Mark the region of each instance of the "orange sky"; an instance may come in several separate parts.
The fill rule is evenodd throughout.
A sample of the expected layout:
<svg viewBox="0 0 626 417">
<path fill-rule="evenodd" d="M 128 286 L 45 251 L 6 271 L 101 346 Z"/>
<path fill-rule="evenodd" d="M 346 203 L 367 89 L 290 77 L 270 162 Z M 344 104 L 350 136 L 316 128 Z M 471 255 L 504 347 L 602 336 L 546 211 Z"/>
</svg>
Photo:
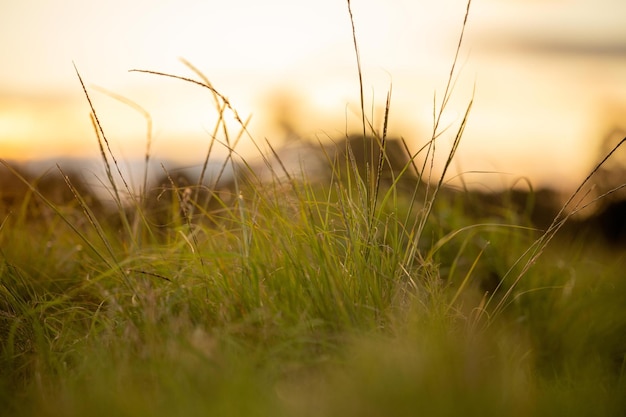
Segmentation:
<svg viewBox="0 0 626 417">
<path fill-rule="evenodd" d="M 340 0 L 269 0 L 261 3 L 253 0 L 164 0 L 158 1 L 26 0 L 1 3 L 0 7 L 0 157 L 25 159 L 97 154 L 97 145 L 88 116 L 89 110 L 73 68 L 74 61 L 87 84 L 114 152 L 123 157 L 143 155 L 145 144 L 145 122 L 138 113 L 91 87 L 96 85 L 140 103 L 154 118 L 154 156 L 194 163 L 205 151 L 214 116 L 211 97 L 202 89 L 172 80 L 127 71 L 133 67 L 194 76 L 177 58 L 184 57 L 204 72 L 244 117 L 252 113 L 251 131 L 256 139 L 280 143 L 284 133 L 271 123 L 281 117 L 295 118 L 297 132 L 304 137 L 339 135 L 358 122 L 358 82 L 346 3 Z M 460 150 L 458 168 L 506 172 L 512 175 L 468 176 L 468 181 L 506 182 L 524 174 L 535 180 L 570 185 L 578 181 L 596 158 L 594 147 L 612 128 L 626 130 L 626 3 L 622 0 L 473 0 L 456 91 L 444 120 L 457 125 L 475 86 L 475 103 Z M 367 106 L 379 114 L 390 82 L 392 86 L 391 133 L 403 136 L 417 148 L 429 137 L 432 126 L 433 94 L 442 95 L 465 9 L 465 0 L 352 0 L 363 66 Z M 444 135 L 443 145 L 452 140 Z"/>
</svg>

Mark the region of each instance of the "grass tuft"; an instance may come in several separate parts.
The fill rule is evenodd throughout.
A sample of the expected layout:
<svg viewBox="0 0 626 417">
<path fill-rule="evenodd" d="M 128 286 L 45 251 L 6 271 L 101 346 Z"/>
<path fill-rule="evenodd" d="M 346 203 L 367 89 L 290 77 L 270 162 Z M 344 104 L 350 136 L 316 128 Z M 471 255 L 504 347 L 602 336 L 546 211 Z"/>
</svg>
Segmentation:
<svg viewBox="0 0 626 417">
<path fill-rule="evenodd" d="M 211 132 L 200 178 L 185 179 L 163 166 L 163 180 L 151 186 L 145 175 L 139 192 L 132 191 L 121 174 L 82 79 L 76 72 L 89 103 L 101 154 L 114 207 L 98 203 L 59 165 L 60 186 L 70 194 L 70 199 L 53 199 L 53 187 L 2 160 L 16 195 L 1 194 L 0 249 L 0 410 L 11 416 L 154 415 L 386 416 L 391 415 L 621 415 L 626 407 L 626 315 L 622 306 L 626 291 L 622 273 L 626 260 L 620 251 L 556 235 L 585 206 L 583 188 L 623 141 L 601 161 L 543 233 L 529 220 L 541 195 L 532 189 L 518 205 L 513 189 L 500 196 L 508 204 L 489 204 L 469 190 L 455 191 L 446 186 L 448 169 L 461 142 L 473 100 L 455 131 L 441 128 L 440 121 L 454 88 L 456 63 L 469 13 L 469 4 L 441 105 L 434 109 L 433 136 L 415 153 L 403 141 L 387 137 L 391 98 L 389 91 L 381 135 L 365 115 L 359 52 L 351 3 L 347 0 L 360 83 L 363 132 L 319 145 L 319 157 L 328 167 L 325 180 L 313 180 L 303 168 L 294 170 L 268 140 L 266 153 L 256 141 L 260 163 L 242 158 L 236 148 L 242 137 L 249 136 L 248 123 L 196 67 L 182 60 L 199 80 L 150 70 L 133 70 L 192 83 L 209 90 L 219 118 Z M 441 175 L 434 178 L 435 145 L 447 133 L 453 140 Z M 224 146 L 228 152 L 216 177 L 208 178 L 208 164 L 215 161 L 215 146 Z M 151 118 L 130 100 L 108 94 L 144 114 L 148 124 L 146 166 L 150 162 Z M 239 122 L 238 132 L 231 132 L 225 122 L 227 112 Z M 116 186 L 116 176 L 121 176 L 125 195 Z"/>
</svg>

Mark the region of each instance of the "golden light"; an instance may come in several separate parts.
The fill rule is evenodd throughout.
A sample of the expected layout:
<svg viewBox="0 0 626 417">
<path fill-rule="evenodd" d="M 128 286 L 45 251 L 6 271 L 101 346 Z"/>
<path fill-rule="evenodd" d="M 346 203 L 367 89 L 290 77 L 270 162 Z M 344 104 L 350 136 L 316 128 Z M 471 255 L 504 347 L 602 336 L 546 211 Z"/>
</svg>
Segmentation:
<svg viewBox="0 0 626 417">
<path fill-rule="evenodd" d="M 0 158 L 45 158 L 63 155 L 97 155 L 96 139 L 89 119 L 89 109 L 71 65 L 75 61 L 86 83 L 113 148 L 126 158 L 141 157 L 145 151 L 145 120 L 134 111 L 91 88 L 96 84 L 139 103 L 154 119 L 154 155 L 193 163 L 204 150 L 216 117 L 209 92 L 180 81 L 127 71 L 133 68 L 153 70 L 195 78 L 195 74 L 177 59 L 182 56 L 203 72 L 244 118 L 251 114 L 250 132 L 259 140 L 284 141 L 286 119 L 293 133 L 308 138 L 341 135 L 358 127 L 360 117 L 358 83 L 350 23 L 345 2 L 332 0 L 305 2 L 274 0 L 151 2 L 146 0 L 98 2 L 69 0 L 62 6 L 41 0 L 3 3 L 0 7 L 0 55 L 5 57 L 0 76 L 0 135 Z M 583 0 L 538 2 L 482 0 L 473 2 L 452 99 L 443 124 L 457 124 L 473 94 L 474 105 L 459 153 L 459 169 L 503 171 L 545 182 L 575 183 L 589 165 L 593 148 L 609 125 L 618 128 L 626 126 L 620 115 L 626 111 L 626 28 L 620 18 L 626 14 L 626 2 L 615 0 Z M 361 0 L 352 2 L 364 79 L 365 107 L 375 126 L 380 126 L 387 92 L 392 87 L 391 134 L 404 137 L 417 148 L 432 135 L 433 107 L 441 102 L 466 7 L 466 0 L 392 1 Z"/>
</svg>

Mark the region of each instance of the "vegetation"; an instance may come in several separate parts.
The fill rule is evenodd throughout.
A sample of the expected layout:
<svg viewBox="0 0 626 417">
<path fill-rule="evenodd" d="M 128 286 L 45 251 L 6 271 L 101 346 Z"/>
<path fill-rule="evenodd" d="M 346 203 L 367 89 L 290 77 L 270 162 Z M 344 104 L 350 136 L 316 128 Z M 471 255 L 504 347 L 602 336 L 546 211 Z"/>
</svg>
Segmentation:
<svg viewBox="0 0 626 417">
<path fill-rule="evenodd" d="M 166 188 L 152 193 L 146 185 L 134 191 L 123 178 L 93 109 L 93 117 L 113 205 L 100 203 L 59 167 L 69 198 L 53 199 L 50 186 L 40 187 L 41 178 L 30 178 L 6 162 L 2 164 L 20 186 L 20 199 L 4 200 L 0 229 L 0 406 L 3 416 L 153 415 L 384 416 L 420 415 L 621 415 L 626 409 L 626 331 L 624 255 L 581 240 L 557 240 L 560 228 L 579 207 L 580 191 L 544 232 L 534 228 L 528 212 L 512 206 L 487 211 L 469 192 L 448 190 L 444 173 L 435 179 L 430 165 L 441 130 L 437 117 L 432 138 L 418 153 L 407 153 L 400 166 L 388 157 L 387 146 L 403 144 L 386 138 L 386 118 L 379 134 L 364 117 L 363 145 L 357 161 L 351 139 L 336 154 L 321 146 L 329 171 L 328 181 L 315 181 L 289 171 L 271 147 L 260 155 L 274 174 L 269 181 L 260 178 L 236 153 L 237 138 L 247 134 L 246 123 L 205 77 L 192 67 L 201 81 L 177 77 L 206 87 L 214 97 L 219 115 L 232 114 L 240 123 L 240 131 L 232 135 L 220 116 L 205 160 L 220 142 L 231 151 L 222 169 L 235 172 L 226 191 L 207 183 L 204 171 L 196 183 L 180 185 L 168 172 Z M 454 135 L 446 167 L 452 162 L 472 103 Z M 439 118 L 452 90 L 446 88 Z"/>
</svg>

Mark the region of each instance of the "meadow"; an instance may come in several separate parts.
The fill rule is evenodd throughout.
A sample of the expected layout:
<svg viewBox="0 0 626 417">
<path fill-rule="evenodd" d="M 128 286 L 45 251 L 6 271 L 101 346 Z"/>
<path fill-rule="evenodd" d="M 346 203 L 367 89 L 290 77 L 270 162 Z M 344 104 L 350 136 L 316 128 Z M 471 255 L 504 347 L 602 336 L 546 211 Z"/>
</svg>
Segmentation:
<svg viewBox="0 0 626 417">
<path fill-rule="evenodd" d="M 221 145 L 230 151 L 219 173 L 234 172 L 227 182 L 206 172 L 183 184 L 164 168 L 163 180 L 156 186 L 146 178 L 137 189 L 125 179 L 93 107 L 92 118 L 106 176 L 100 179 L 111 196 L 106 203 L 93 196 L 77 175 L 62 168 L 43 176 L 32 176 L 3 160 L 0 243 L 0 414 L 8 416 L 201 416 L 442 416 L 447 415 L 506 416 L 614 416 L 626 414 L 626 291 L 624 250 L 576 231 L 576 214 L 591 202 L 587 191 L 604 160 L 544 226 L 533 222 L 540 195 L 531 188 L 516 205 L 513 190 L 504 190 L 495 205 L 465 189 L 450 189 L 446 178 L 471 110 L 471 97 L 464 118 L 454 132 L 442 174 L 435 175 L 431 163 L 445 127 L 438 125 L 454 83 L 455 58 L 430 139 L 414 152 L 402 141 L 386 137 L 387 116 L 376 129 L 362 104 L 363 129 L 329 145 L 315 144 L 328 172 L 322 179 L 288 169 L 270 143 L 257 143 L 260 159 L 271 175 L 266 179 L 236 153 L 239 139 L 248 135 L 245 121 L 203 74 L 188 63 L 196 79 L 145 71 L 194 83 L 213 96 L 218 114 L 238 119 L 239 131 L 231 132 L 220 116 L 206 152 L 205 167 Z M 620 186 L 591 199 L 592 205 L 609 199 Z M 149 133 L 145 164 L 151 163 Z"/>
</svg>

